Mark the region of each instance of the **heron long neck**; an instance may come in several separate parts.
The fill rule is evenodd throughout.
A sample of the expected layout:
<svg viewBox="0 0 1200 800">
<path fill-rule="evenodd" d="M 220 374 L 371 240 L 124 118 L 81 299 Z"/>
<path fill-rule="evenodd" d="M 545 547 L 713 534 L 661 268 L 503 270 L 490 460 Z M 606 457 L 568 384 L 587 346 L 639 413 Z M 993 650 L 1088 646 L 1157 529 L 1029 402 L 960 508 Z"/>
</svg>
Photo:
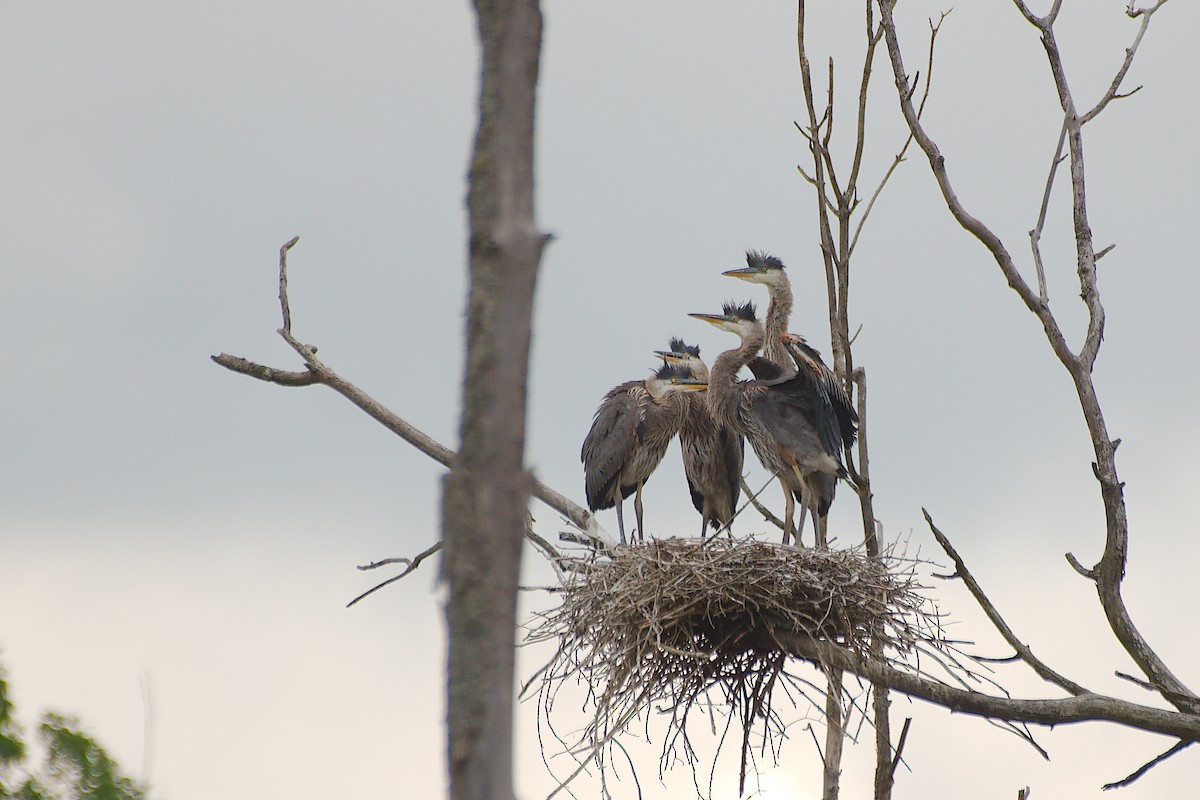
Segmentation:
<svg viewBox="0 0 1200 800">
<path fill-rule="evenodd" d="M 787 332 L 790 316 L 793 306 L 793 296 L 789 280 L 785 272 L 780 271 L 778 282 L 770 286 L 770 301 L 765 320 L 765 330 L 766 340 L 763 353 L 767 359 L 779 365 L 789 365 L 790 361 L 782 344 L 779 339 L 780 334 Z"/>
<path fill-rule="evenodd" d="M 741 388 L 737 380 L 737 374 L 741 368 L 747 364 L 763 346 L 765 335 L 763 325 L 756 323 L 750 332 L 743 338 L 738 348 L 724 352 L 717 357 L 712 366 L 709 377 L 708 400 L 710 410 L 715 418 L 727 426 L 737 430 L 741 429 L 737 422 Z"/>
<path fill-rule="evenodd" d="M 644 385 L 653 403 L 665 412 L 669 414 L 676 431 L 682 423 L 683 417 L 686 412 L 689 393 L 685 392 L 673 387 L 663 387 L 658 385 L 652 380 L 647 380 Z"/>
</svg>

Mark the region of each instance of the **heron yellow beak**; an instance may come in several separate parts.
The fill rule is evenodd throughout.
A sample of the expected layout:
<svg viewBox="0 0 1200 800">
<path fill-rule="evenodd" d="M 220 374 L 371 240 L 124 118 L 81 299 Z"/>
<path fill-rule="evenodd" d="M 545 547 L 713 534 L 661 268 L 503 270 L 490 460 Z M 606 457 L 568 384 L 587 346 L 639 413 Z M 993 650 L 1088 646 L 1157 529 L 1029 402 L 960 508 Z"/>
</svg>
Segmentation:
<svg viewBox="0 0 1200 800">
<path fill-rule="evenodd" d="M 722 275 L 747 280 L 752 280 L 753 276 L 759 274 L 759 270 L 748 267 L 735 269 L 722 272 Z"/>
<path fill-rule="evenodd" d="M 724 323 L 729 322 L 731 318 L 722 314 L 694 313 L 689 313 L 688 316 L 697 319 L 702 320 L 714 325 L 720 325 Z"/>
</svg>

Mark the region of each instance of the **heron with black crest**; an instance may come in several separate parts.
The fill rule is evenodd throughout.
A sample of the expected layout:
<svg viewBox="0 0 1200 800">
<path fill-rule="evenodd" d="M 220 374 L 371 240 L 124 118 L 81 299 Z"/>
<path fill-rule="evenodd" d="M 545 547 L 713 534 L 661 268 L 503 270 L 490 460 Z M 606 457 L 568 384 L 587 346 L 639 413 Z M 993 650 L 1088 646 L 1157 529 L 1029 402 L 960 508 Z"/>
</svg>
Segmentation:
<svg viewBox="0 0 1200 800">
<path fill-rule="evenodd" d="M 792 342 L 798 356 L 795 370 L 785 370 L 776 378 L 738 381 L 737 372 L 749 364 L 766 342 L 765 326 L 758 320 L 753 303 L 726 303 L 721 314 L 693 314 L 689 315 L 740 336 L 740 346 L 719 355 L 711 367 L 707 397 L 712 416 L 747 438 L 762 464 L 782 482 L 786 504 L 784 538 L 786 544 L 797 533 L 793 523 L 796 499 L 809 506 L 817 520 L 817 545 L 825 545 L 824 521 L 832 501 L 831 486 L 836 486 L 836 478 L 848 478 L 841 456 L 848 432 L 852 438 L 854 429 L 844 429 L 830 401 L 828 387 L 813 375 L 808 353 Z"/>
<path fill-rule="evenodd" d="M 615 387 L 606 394 L 597 410 L 581 450 L 587 500 L 592 511 L 616 507 L 621 544 L 627 543 L 622 512 L 623 500 L 633 493 L 638 539 L 644 540 L 642 487 L 662 460 L 671 440 L 682 427 L 687 410 L 686 393 L 706 389 L 706 383 L 696 379 L 685 365 L 666 363 L 647 379 L 626 382 Z"/>
<path fill-rule="evenodd" d="M 742 436 L 714 418 L 710 411 L 705 396 L 694 394 L 684 396 L 687 407 L 679 433 L 684 471 L 693 504 L 702 517 L 700 535 L 703 540 L 710 526 L 719 531 L 730 524 L 736 511 L 741 488 L 740 482 L 744 458 L 744 441 Z M 710 370 L 700 357 L 700 347 L 686 344 L 681 338 L 671 338 L 667 351 L 655 351 L 664 361 L 687 367 L 697 379 L 708 382 Z"/>
</svg>

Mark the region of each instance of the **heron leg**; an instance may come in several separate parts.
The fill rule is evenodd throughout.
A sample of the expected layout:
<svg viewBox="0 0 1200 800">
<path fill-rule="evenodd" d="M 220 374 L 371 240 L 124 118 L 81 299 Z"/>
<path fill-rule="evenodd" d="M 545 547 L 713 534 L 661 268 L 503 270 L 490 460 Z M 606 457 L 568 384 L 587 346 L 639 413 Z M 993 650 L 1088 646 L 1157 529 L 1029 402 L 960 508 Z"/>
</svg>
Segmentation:
<svg viewBox="0 0 1200 800">
<path fill-rule="evenodd" d="M 637 535 L 639 542 L 644 542 L 644 529 L 643 516 L 642 493 L 642 488 L 645 482 L 639 482 L 636 489 L 635 498 L 635 511 L 637 523 Z"/>
<path fill-rule="evenodd" d="M 796 473 L 804 487 L 804 508 L 812 511 L 812 534 L 815 538 L 815 547 L 827 548 L 829 544 L 827 533 L 827 526 L 829 522 L 829 506 L 824 507 L 824 516 L 821 512 L 822 499 L 828 482 L 822 473 L 810 474 L 807 481 L 796 469 Z M 833 495 L 829 494 L 829 501 L 833 501 Z M 836 489 L 836 481 L 832 488 Z"/>
<path fill-rule="evenodd" d="M 807 482 L 797 466 L 791 465 L 800 487 L 800 518 L 796 536 L 797 547 L 801 545 L 801 537 L 807 517 L 813 494 L 810 490 Z M 814 527 L 814 535 L 816 535 L 816 514 L 814 509 L 813 515 Z"/>
<path fill-rule="evenodd" d="M 793 525 L 793 519 L 795 508 L 795 504 L 792 491 L 780 477 L 780 482 L 783 488 L 785 496 L 785 524 L 783 538 L 783 542 L 785 545 L 790 543 L 791 539 L 796 535 Z"/>
<path fill-rule="evenodd" d="M 808 496 L 802 492 L 802 494 L 799 505 L 800 509 L 799 519 L 796 537 L 798 547 L 802 544 L 802 535 L 808 515 Z"/>
<path fill-rule="evenodd" d="M 618 522 L 620 541 L 622 545 L 627 544 L 627 541 L 623 526 L 623 519 L 622 514 L 623 500 L 618 497 L 615 504 Z"/>
</svg>

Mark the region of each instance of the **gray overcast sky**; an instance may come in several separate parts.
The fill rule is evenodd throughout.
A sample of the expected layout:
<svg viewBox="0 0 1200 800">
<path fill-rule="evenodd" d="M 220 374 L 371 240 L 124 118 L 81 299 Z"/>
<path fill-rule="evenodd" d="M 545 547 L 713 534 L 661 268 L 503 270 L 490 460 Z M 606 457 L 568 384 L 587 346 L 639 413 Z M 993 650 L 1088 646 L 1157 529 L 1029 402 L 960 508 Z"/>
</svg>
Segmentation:
<svg viewBox="0 0 1200 800">
<path fill-rule="evenodd" d="M 473 131 L 477 52 L 467 3 L 64 4 L 8 3 L 0 15 L 0 332 L 5 379 L 0 384 L 0 653 L 26 724 L 47 706 L 79 714 L 130 771 L 152 779 L 155 797 L 431 797 L 443 792 L 441 605 L 431 566 L 352 611 L 342 605 L 373 582 L 353 565 L 421 550 L 436 540 L 439 468 L 324 389 L 282 390 L 223 372 L 207 356 L 223 350 L 285 368 L 298 363 L 277 336 L 276 251 L 291 235 L 294 330 L 341 373 L 439 440 L 455 443 L 465 269 L 464 168 Z M 798 297 L 791 328 L 828 348 L 811 193 L 794 168 L 808 157 L 793 124 L 801 112 L 793 3 L 549 2 L 539 109 L 539 224 L 558 237 L 546 253 L 538 293 L 528 459 L 541 479 L 581 501 L 579 444 L 606 389 L 646 372 L 670 334 L 698 341 L 709 358 L 731 342 L 685 314 L 764 293 L 720 276 L 749 247 L 771 250 L 787 262 Z M 1024 639 L 1060 670 L 1097 689 L 1145 699 L 1111 674 L 1132 668 L 1107 640 L 1091 588 L 1067 569 L 1062 553 L 1097 558 L 1104 526 L 1085 433 L 1065 374 L 994 265 L 948 218 L 923 159 L 915 151 L 883 195 L 856 254 L 852 317 L 871 388 L 870 438 L 877 509 L 890 539 L 908 537 L 909 553 L 934 554 L 919 511 L 924 505 L 955 540 Z M 1195 135 L 1200 119 L 1194 48 L 1200 8 L 1176 1 L 1157 15 L 1125 86 L 1146 86 L 1086 128 L 1090 210 L 1098 244 L 1118 244 L 1100 265 L 1109 326 L 1097 378 L 1127 491 L 1134 536 L 1127 591 L 1133 614 L 1183 679 L 1200 685 L 1200 648 L 1182 610 L 1194 596 L 1196 377 Z M 1036 34 L 1008 2 L 960 4 L 943 25 L 926 124 L 946 155 L 960 196 L 1023 259 L 1061 120 Z M 896 717 L 916 716 L 896 797 L 1010 797 L 1027 784 L 1041 797 L 1089 798 L 1170 744 L 1099 726 L 1040 733 L 1052 763 L 990 726 L 896 698 Z M 1067 3 L 1058 30 L 1078 103 L 1090 106 L 1112 77 L 1136 28 L 1116 2 Z M 835 57 L 842 91 L 856 83 L 862 22 L 822 5 L 810 11 L 814 65 Z M 1052 300 L 1077 342 L 1081 331 L 1065 194 L 1056 193 L 1048 242 Z M 865 184 L 872 187 L 904 140 L 885 60 L 878 60 Z M 647 528 L 691 535 L 696 523 L 674 454 L 646 489 Z M 806 733 L 788 743 L 772 800 L 812 797 L 818 782 Z M 1196 785 L 1197 759 L 1188 752 L 1158 769 L 1122 796 L 1166 799 Z M 532 703 L 521 708 L 520 796 L 544 797 L 552 783 L 539 759 Z M 960 588 L 937 583 L 931 591 L 985 653 L 1001 652 Z M 910 73 L 922 65 L 932 1 L 900 3 Z M 869 781 L 868 753 L 851 753 L 847 797 Z M 150 760 L 144 760 L 143 678 L 153 694 Z M 845 492 L 833 519 L 852 540 L 857 513 Z M 1048 689 L 1001 671 L 1013 691 L 1043 695 Z M 719 797 L 732 797 L 733 761 L 719 771 Z M 543 535 L 557 531 L 556 514 L 535 506 Z M 521 675 L 530 676 L 545 653 L 524 651 Z M 849 133 L 850 97 L 843 95 L 840 134 Z M 653 750 L 642 751 L 643 778 L 655 772 Z M 691 791 L 683 773 L 667 778 L 674 791 Z M 650 799 L 669 792 L 643 779 Z"/>
</svg>

